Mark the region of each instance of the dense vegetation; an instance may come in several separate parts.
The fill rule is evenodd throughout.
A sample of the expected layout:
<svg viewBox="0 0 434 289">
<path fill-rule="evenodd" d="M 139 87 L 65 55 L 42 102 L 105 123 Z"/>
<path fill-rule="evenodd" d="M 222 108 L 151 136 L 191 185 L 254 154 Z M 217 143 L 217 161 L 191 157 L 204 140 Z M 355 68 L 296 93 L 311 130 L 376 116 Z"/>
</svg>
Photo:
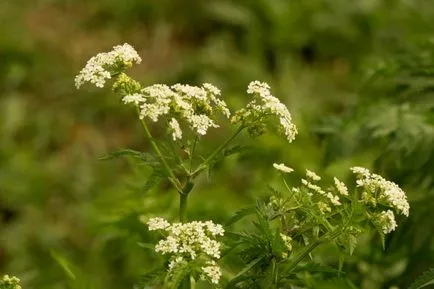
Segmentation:
<svg viewBox="0 0 434 289">
<path fill-rule="evenodd" d="M 143 189 L 151 173 L 147 167 L 138 166 L 135 158 L 101 161 L 97 158 L 121 148 L 147 150 L 149 146 L 134 115 L 108 90 L 76 91 L 73 86 L 74 77 L 89 57 L 124 41 L 134 44 L 144 61 L 130 72 L 144 84 L 181 82 L 195 84 L 211 82 L 221 88 L 229 105 L 240 108 L 248 101 L 245 88 L 250 81 L 256 79 L 270 82 L 275 93 L 289 108 L 301 133 L 290 146 L 281 138 L 268 134 L 256 139 L 243 138 L 248 149 L 217 164 L 211 177 L 201 179 L 195 190 L 200 196 L 191 198 L 189 214 L 190 219 L 205 219 L 212 215 L 215 222 L 224 223 L 239 209 L 268 194 L 265 179 L 275 183 L 279 181 L 269 164 L 282 160 L 299 172 L 309 167 L 326 176 L 348 177 L 347 168 L 355 164 L 369 167 L 397 183 L 407 191 L 411 207 L 410 217 L 386 238 L 384 251 L 378 234 L 366 235 L 342 269 L 357 288 L 406 288 L 424 271 L 434 266 L 434 236 L 431 228 L 434 200 L 434 114 L 434 45 L 432 41 L 434 4 L 423 0 L 345 1 L 341 0 L 290 1 L 282 0 L 198 1 L 194 0 L 126 1 L 103 0 L 99 1 L 66 0 L 10 1 L 0 2 L 0 19 L 3 24 L 0 43 L 0 272 L 20 276 L 23 288 L 132 288 L 157 259 L 143 244 L 156 239 L 139 219 L 143 215 L 166 215 L 178 206 L 169 182 L 163 182 L 156 187 Z M 334 273 L 321 271 L 324 282 L 311 284 L 312 288 L 346 288 L 333 278 Z M 205 151 L 210 151 L 228 128 L 211 132 L 203 141 Z M 321 248 L 321 262 L 332 264 L 340 262 L 333 248 Z M 161 131 L 160 137 L 164 136 L 164 130 L 156 125 L 153 131 Z"/>
</svg>

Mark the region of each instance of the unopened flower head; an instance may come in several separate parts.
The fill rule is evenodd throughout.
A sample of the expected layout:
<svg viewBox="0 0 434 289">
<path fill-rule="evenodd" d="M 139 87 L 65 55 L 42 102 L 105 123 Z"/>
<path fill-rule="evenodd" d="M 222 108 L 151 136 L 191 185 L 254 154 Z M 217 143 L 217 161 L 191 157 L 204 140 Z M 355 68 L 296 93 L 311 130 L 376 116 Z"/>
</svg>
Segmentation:
<svg viewBox="0 0 434 289">
<path fill-rule="evenodd" d="M 357 186 L 363 188 L 364 192 L 362 194 L 362 200 L 366 203 L 376 204 L 377 202 L 387 206 L 391 207 L 403 215 L 408 216 L 409 214 L 409 204 L 405 193 L 398 185 L 393 182 L 389 181 L 378 175 L 370 172 L 366 169 L 358 167 L 354 167 L 350 169 L 356 174 L 357 180 Z"/>
<path fill-rule="evenodd" d="M 248 86 L 247 93 L 253 95 L 253 99 L 247 106 L 236 113 L 232 119 L 232 122 L 236 123 L 240 123 L 248 127 L 250 134 L 254 136 L 259 135 L 263 132 L 263 126 L 258 124 L 265 124 L 270 117 L 274 117 L 279 123 L 276 127 L 283 132 L 288 142 L 292 142 L 294 140 L 297 133 L 297 127 L 293 124 L 291 115 L 286 106 L 279 101 L 279 99 L 273 96 L 270 91 L 270 87 L 267 83 L 256 81 L 252 81 Z M 253 128 L 258 128 L 261 129 L 257 132 Z"/>
<path fill-rule="evenodd" d="M 294 171 L 292 168 L 288 167 L 284 164 L 283 163 L 279 164 L 275 163 L 274 162 L 273 167 L 276 169 L 284 173 L 290 173 Z"/>
<path fill-rule="evenodd" d="M 154 250 L 164 255 L 168 254 L 172 256 L 169 263 L 169 274 L 181 264 L 187 263 L 200 257 L 206 259 L 208 265 L 202 268 L 204 275 L 213 283 L 218 283 L 220 276 L 220 269 L 214 262 L 220 258 L 220 243 L 214 239 L 217 236 L 223 236 L 224 230 L 222 226 L 211 221 L 202 222 L 196 221 L 185 223 L 173 223 L 171 224 L 162 218 L 157 217 L 148 221 L 149 230 L 163 230 L 167 232 L 167 237 L 159 241 Z"/>
<path fill-rule="evenodd" d="M 114 46 L 112 51 L 108 52 L 100 53 L 90 59 L 85 66 L 76 77 L 75 80 L 76 87 L 79 88 L 86 82 L 93 84 L 97 87 L 104 87 L 106 80 L 111 78 L 113 73 L 119 73 L 127 68 L 132 66 L 133 63 L 141 63 L 141 58 L 133 47 L 126 43 L 122 45 Z"/>
<path fill-rule="evenodd" d="M 292 238 L 284 234 L 280 233 L 280 236 L 283 241 L 285 245 L 285 247 L 287 251 L 291 251 L 292 249 Z"/>
<path fill-rule="evenodd" d="M 21 289 L 21 286 L 19 285 L 20 279 L 14 276 L 4 275 L 4 276 L 0 278 L 0 288 L 3 289 Z"/>
</svg>

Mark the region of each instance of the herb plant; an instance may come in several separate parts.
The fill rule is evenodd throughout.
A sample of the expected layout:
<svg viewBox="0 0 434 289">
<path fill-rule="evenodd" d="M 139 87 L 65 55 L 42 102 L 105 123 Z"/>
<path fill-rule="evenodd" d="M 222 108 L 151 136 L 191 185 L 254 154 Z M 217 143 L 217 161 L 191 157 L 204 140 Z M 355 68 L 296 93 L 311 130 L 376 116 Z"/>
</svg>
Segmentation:
<svg viewBox="0 0 434 289">
<path fill-rule="evenodd" d="M 297 136 L 297 129 L 286 106 L 273 96 L 268 84 L 254 80 L 248 85 L 247 92 L 253 98 L 244 108 L 232 113 L 222 98 L 220 89 L 208 83 L 197 86 L 178 84 L 172 85 L 156 84 L 145 87 L 125 73 L 132 64 L 142 62 L 140 57 L 131 45 L 123 44 L 106 53 L 101 53 L 91 58 L 75 79 L 78 89 L 86 82 L 102 88 L 108 80 L 113 79 L 112 90 L 121 97 L 123 103 L 131 106 L 136 112 L 145 134 L 152 147 L 153 152 L 124 151 L 123 153 L 140 155 L 143 162 L 171 183 L 179 198 L 179 221 L 167 220 L 158 216 L 145 220 L 149 230 L 161 233 L 161 239 L 155 246 L 155 252 L 166 257 L 165 262 L 141 279 L 140 288 L 152 285 L 170 288 L 194 288 L 201 279 L 216 288 L 311 288 L 315 282 L 306 277 L 306 273 L 314 273 L 322 266 L 314 262 L 314 251 L 318 246 L 335 245 L 341 261 L 338 269 L 328 271 L 343 277 L 342 266 L 346 255 L 353 252 L 361 233 L 372 228 L 383 238 L 397 227 L 396 215 L 409 216 L 409 206 L 405 193 L 394 183 L 361 167 L 351 167 L 356 184 L 348 187 L 342 180 L 325 181 L 313 171 L 306 170 L 306 175 L 299 183 L 289 182 L 286 176 L 294 170 L 282 163 L 273 165 L 276 172 L 281 174 L 284 190 L 270 189 L 269 198 L 256 201 L 255 205 L 237 212 L 225 226 L 209 221 L 188 220 L 188 198 L 195 185 L 195 179 L 203 173 L 213 169 L 213 165 L 228 155 L 233 143 L 243 131 L 256 138 L 271 129 L 280 133 L 290 144 Z M 208 132 L 219 127 L 221 119 L 219 115 L 223 116 L 234 129 L 232 134 L 205 158 L 197 154 L 197 148 Z M 225 268 L 220 265 L 225 258 L 237 259 L 244 267 L 235 275 L 225 274 Z M 164 122 L 167 136 L 166 141 L 160 141 L 153 137 L 149 122 Z M 251 225 L 242 231 L 236 231 L 234 224 L 248 217 Z"/>
</svg>

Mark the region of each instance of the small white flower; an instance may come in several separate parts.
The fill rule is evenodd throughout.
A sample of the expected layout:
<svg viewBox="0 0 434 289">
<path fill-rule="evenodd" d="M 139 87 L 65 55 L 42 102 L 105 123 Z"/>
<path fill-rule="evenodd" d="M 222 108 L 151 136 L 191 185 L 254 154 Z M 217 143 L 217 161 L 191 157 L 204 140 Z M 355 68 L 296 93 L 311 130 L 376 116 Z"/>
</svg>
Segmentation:
<svg viewBox="0 0 434 289">
<path fill-rule="evenodd" d="M 334 177 L 334 181 L 335 185 L 336 188 L 341 195 L 348 196 L 348 189 L 344 183 L 338 179 L 339 178 Z"/>
<path fill-rule="evenodd" d="M 135 94 L 123 96 L 122 101 L 124 104 L 133 103 L 137 105 L 141 102 L 145 101 L 144 100 L 144 98 L 142 94 L 136 93 Z"/>
<path fill-rule="evenodd" d="M 384 211 L 377 215 L 377 219 L 375 220 L 374 220 L 381 228 L 384 234 L 388 234 L 396 229 L 397 225 L 393 211 L 389 210 L 385 211 Z"/>
<path fill-rule="evenodd" d="M 279 164 L 275 163 L 274 162 L 273 167 L 276 169 L 282 172 L 286 173 L 290 173 L 294 171 L 292 168 L 288 167 L 284 164 L 283 163 Z"/>
<path fill-rule="evenodd" d="M 319 176 L 314 172 L 307 169 L 306 170 L 306 177 L 314 181 L 318 181 L 321 180 L 321 177 Z"/>
<path fill-rule="evenodd" d="M 214 284 L 218 284 L 221 276 L 222 274 L 219 266 L 212 265 L 210 266 L 202 267 L 203 274 L 202 279 L 206 279 L 207 278 Z"/>
<path fill-rule="evenodd" d="M 163 230 L 167 229 L 170 225 L 170 223 L 166 220 L 164 218 L 158 217 L 154 217 L 156 218 L 151 218 L 147 223 L 149 231 L 158 230 Z"/>
<path fill-rule="evenodd" d="M 174 141 L 175 141 L 182 138 L 182 132 L 179 125 L 178 121 L 174 118 L 173 117 L 169 123 L 169 129 L 172 133 L 172 137 Z"/>
</svg>

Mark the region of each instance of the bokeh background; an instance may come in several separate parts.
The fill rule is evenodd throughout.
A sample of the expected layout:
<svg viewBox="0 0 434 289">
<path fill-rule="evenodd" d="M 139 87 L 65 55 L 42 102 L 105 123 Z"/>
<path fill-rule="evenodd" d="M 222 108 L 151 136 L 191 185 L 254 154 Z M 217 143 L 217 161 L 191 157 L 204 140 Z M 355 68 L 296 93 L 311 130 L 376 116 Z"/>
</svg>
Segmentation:
<svg viewBox="0 0 434 289">
<path fill-rule="evenodd" d="M 102 288 L 106 289 L 131 288 L 157 259 L 140 243 L 151 238 L 138 217 L 149 214 L 171 215 L 178 201 L 169 184 L 163 183 L 146 194 L 141 190 L 150 172 L 129 160 L 99 161 L 100 156 L 120 148 L 149 149 L 133 112 L 107 89 L 75 89 L 73 79 L 89 57 L 128 41 L 138 50 L 144 61 L 130 72 L 144 84 L 180 82 L 194 84 L 210 82 L 223 89 L 225 101 L 237 109 L 248 101 L 245 91 L 248 82 L 256 79 L 269 82 L 275 95 L 288 105 L 300 130 L 298 139 L 290 146 L 275 135 L 267 135 L 254 140 L 240 139 L 252 147 L 247 153 L 230 158 L 220 165 L 211 179 L 203 178 L 192 194 L 189 214 L 191 218 L 210 218 L 223 222 L 234 212 L 266 193 L 265 180 L 275 181 L 276 175 L 271 168 L 272 162 L 284 162 L 299 171 L 309 168 L 325 175 L 347 178 L 349 166 L 358 165 L 369 167 L 400 184 L 408 193 L 412 209 L 410 218 L 387 238 L 385 251 L 376 235 L 367 236 L 344 267 L 350 279 L 361 289 L 406 288 L 420 273 L 434 266 L 434 47 L 432 40 L 434 28 L 434 2 L 425 0 L 124 0 L 0 0 L 0 273 L 14 274 L 22 278 L 23 288 Z M 208 151 L 227 134 L 225 126 L 206 136 L 202 150 Z M 324 249 L 322 259 L 332 264 L 338 259 Z M 154 126 L 155 135 L 163 136 L 162 127 Z M 320 288 L 336 288 L 326 282 Z"/>
</svg>

